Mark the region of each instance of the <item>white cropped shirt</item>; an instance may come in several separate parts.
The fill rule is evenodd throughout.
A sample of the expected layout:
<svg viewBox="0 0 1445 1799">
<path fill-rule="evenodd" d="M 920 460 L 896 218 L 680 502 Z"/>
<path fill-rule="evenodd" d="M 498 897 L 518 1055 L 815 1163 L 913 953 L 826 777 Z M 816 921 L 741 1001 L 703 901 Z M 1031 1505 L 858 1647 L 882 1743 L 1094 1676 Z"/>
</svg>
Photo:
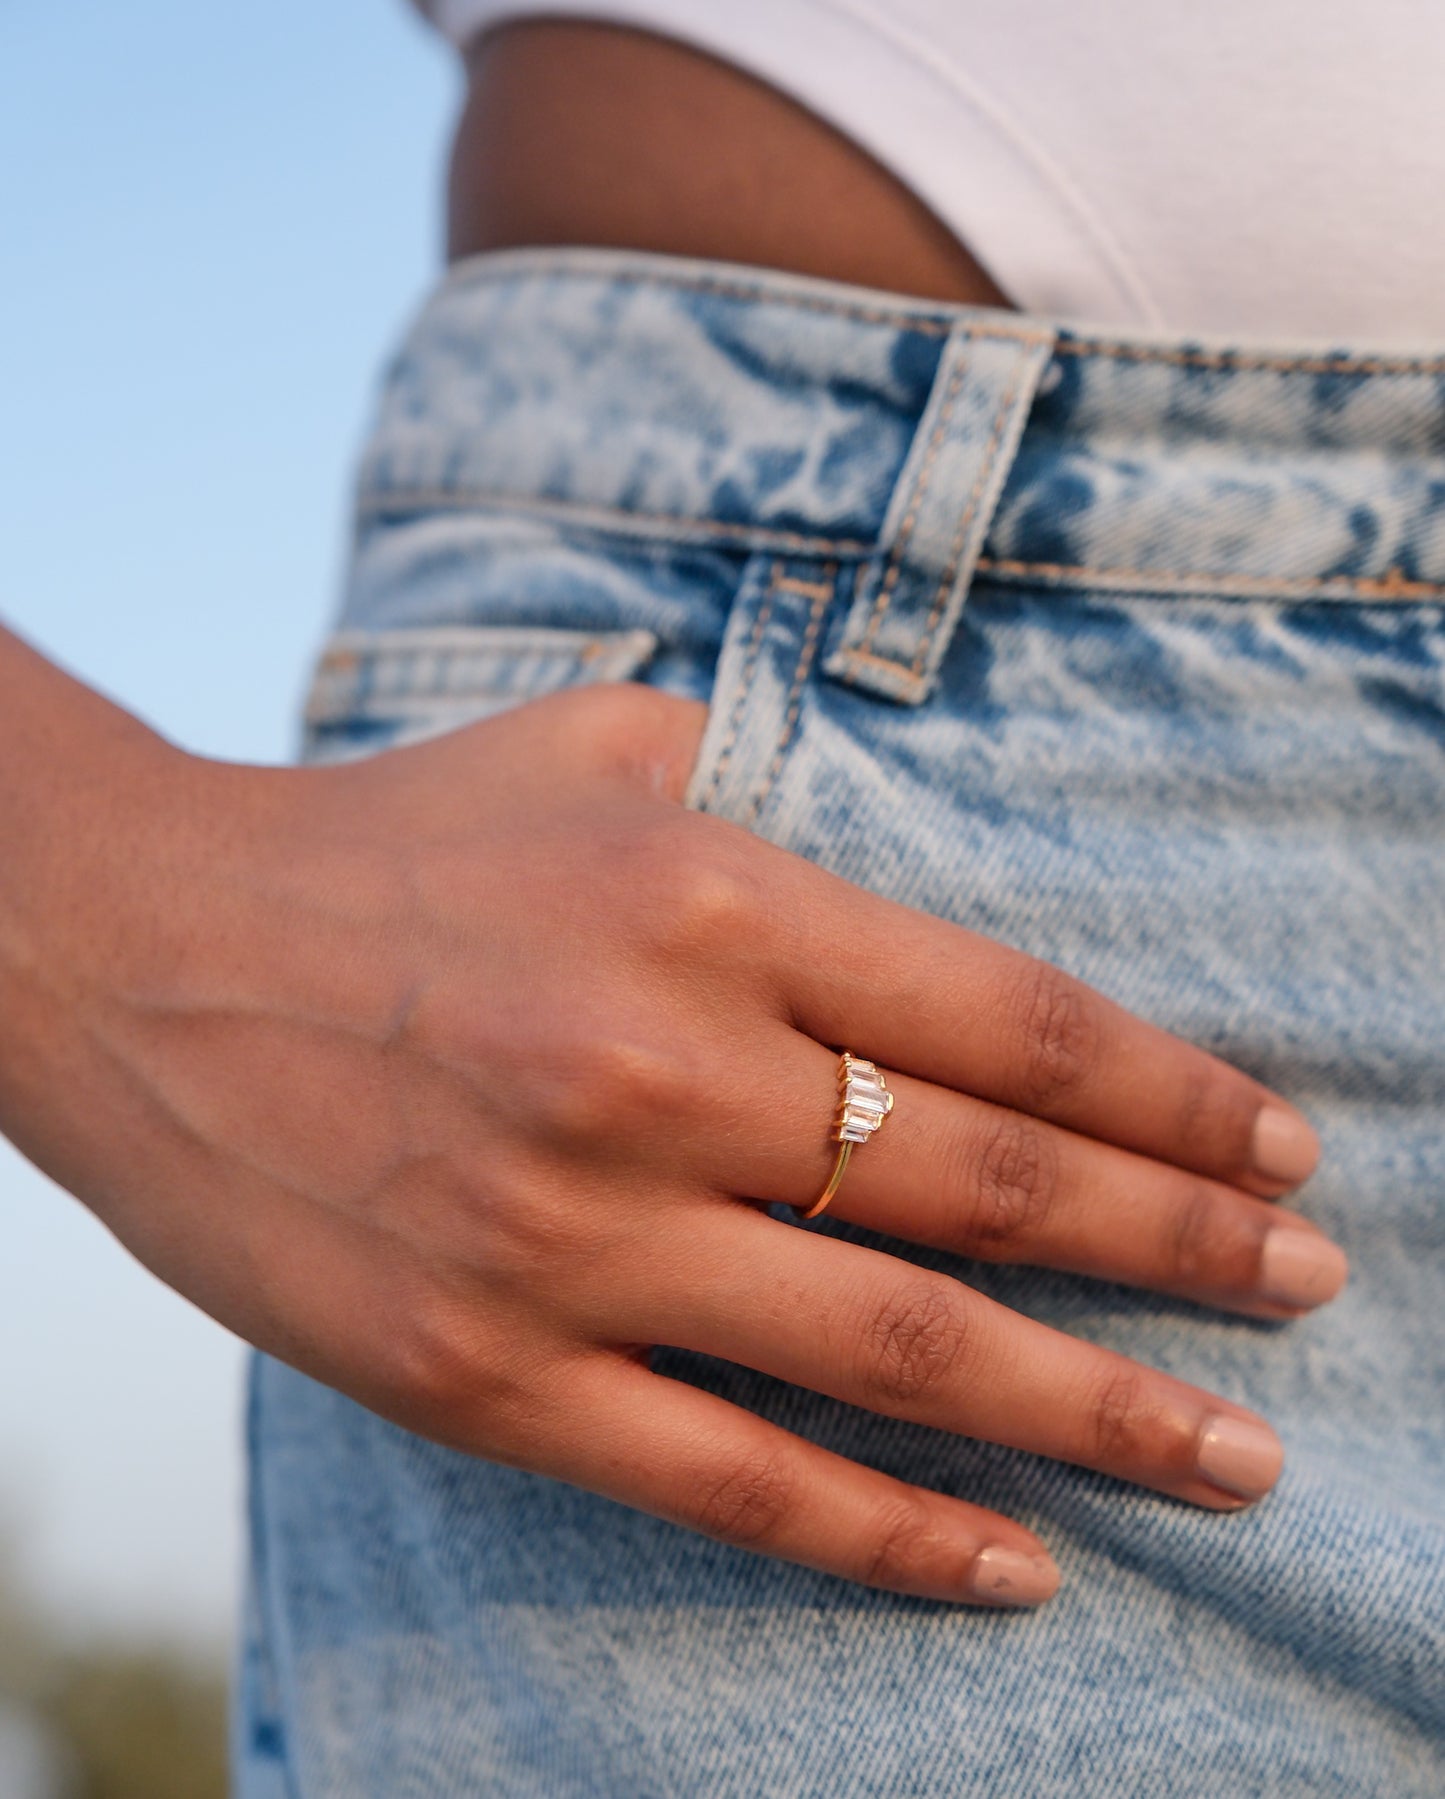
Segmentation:
<svg viewBox="0 0 1445 1799">
<path fill-rule="evenodd" d="M 564 14 L 644 27 L 683 40 L 750 71 L 801 102 L 868 150 L 936 211 L 1019 308 L 1077 323 L 1389 349 L 1445 341 L 1445 109 L 1445 7 L 1416 0 L 1014 0 L 586 0 L 536 6 L 509 0 L 415 0 L 457 45 L 505 17 Z"/>
</svg>

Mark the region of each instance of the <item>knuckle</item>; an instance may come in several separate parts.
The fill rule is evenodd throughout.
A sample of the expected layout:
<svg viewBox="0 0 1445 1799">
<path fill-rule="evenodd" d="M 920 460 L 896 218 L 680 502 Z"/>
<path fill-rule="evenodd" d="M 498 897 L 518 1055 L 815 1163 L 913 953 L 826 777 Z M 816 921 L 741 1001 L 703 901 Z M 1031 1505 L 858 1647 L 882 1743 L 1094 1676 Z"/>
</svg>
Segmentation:
<svg viewBox="0 0 1445 1799">
<path fill-rule="evenodd" d="M 684 1116 L 697 1102 L 699 1075 L 689 1066 L 685 1042 L 662 1045 L 646 1031 L 631 1031 L 618 1021 L 609 1030 L 586 1033 L 559 1053 L 551 1078 L 546 1080 L 540 1104 L 549 1137 L 555 1142 L 595 1152 L 599 1142 L 632 1140 L 644 1131 L 655 1130 L 659 1120 Z"/>
<path fill-rule="evenodd" d="M 618 777 L 637 792 L 680 805 L 696 762 L 709 711 L 706 702 L 665 691 L 644 680 L 625 678 L 586 682 L 541 696 L 529 704 L 548 710 L 547 748 L 569 767 L 585 767 L 605 776 Z"/>
<path fill-rule="evenodd" d="M 507 1418 L 526 1415 L 531 1405 L 531 1388 L 515 1358 L 503 1352 L 469 1308 L 451 1300 L 435 1299 L 408 1307 L 403 1327 L 388 1332 L 389 1382 L 415 1429 L 440 1441 L 471 1442 L 480 1430 L 499 1429 Z"/>
<path fill-rule="evenodd" d="M 1087 1417 L 1087 1440 L 1093 1461 L 1104 1466 L 1135 1465 L 1142 1459 L 1147 1449 L 1149 1436 L 1157 1420 L 1158 1407 L 1150 1402 L 1145 1381 L 1141 1373 L 1128 1366 L 1110 1369 L 1099 1382 L 1089 1405 Z"/>
<path fill-rule="evenodd" d="M 600 1181 L 580 1183 L 528 1158 L 506 1169 L 490 1184 L 483 1209 L 474 1214 L 462 1252 L 484 1270 L 488 1292 L 498 1299 L 527 1305 L 560 1288 L 573 1292 L 575 1283 L 603 1264 L 621 1233 L 617 1208 L 608 1205 Z"/>
<path fill-rule="evenodd" d="M 859 1578 L 866 1584 L 895 1590 L 911 1588 L 926 1571 L 938 1544 L 932 1511 L 919 1494 L 908 1492 L 890 1499 L 873 1519 L 859 1567 Z"/>
<path fill-rule="evenodd" d="M 1191 1062 L 1185 1073 L 1177 1105 L 1175 1137 L 1181 1159 L 1195 1165 L 1248 1165 L 1251 1134 L 1257 1105 L 1250 1095 L 1207 1063 Z"/>
<path fill-rule="evenodd" d="M 863 1387 L 868 1399 L 884 1409 L 915 1404 L 937 1392 L 948 1380 L 964 1355 L 970 1334 L 962 1292 L 950 1292 L 950 1283 L 940 1276 L 891 1293 L 872 1309 L 860 1337 Z"/>
<path fill-rule="evenodd" d="M 666 956 L 697 960 L 721 948 L 734 959 L 763 922 L 764 914 L 756 876 L 738 846 L 707 833 L 685 828 L 698 821 L 686 814 L 681 824 L 670 820 L 648 832 L 640 861 L 635 861 L 629 876 L 644 905 L 644 925 L 655 946 Z"/>
<path fill-rule="evenodd" d="M 774 1539 L 792 1504 L 792 1483 L 774 1458 L 766 1455 L 750 1455 L 732 1464 L 701 1491 L 692 1514 L 692 1525 L 702 1533 L 739 1547 L 755 1547 Z"/>
<path fill-rule="evenodd" d="M 567 687 L 545 697 L 557 717 L 551 723 L 554 743 L 563 750 L 602 767 L 624 763 L 639 731 L 647 729 L 652 690 L 642 683 L 613 680 Z"/>
<path fill-rule="evenodd" d="M 1096 1007 L 1087 991 L 1074 979 L 1045 961 L 1032 962 L 1020 979 L 1016 1003 L 1024 1050 L 1020 1085 L 1027 1107 L 1042 1111 L 1069 1096 L 1084 1083 L 1095 1065 L 1099 1046 L 1100 1028 Z"/>
<path fill-rule="evenodd" d="M 980 1246 L 1005 1247 L 1034 1239 L 1045 1229 L 1058 1192 L 1057 1150 L 1046 1130 L 1022 1114 L 999 1110 L 989 1125 L 978 1156 L 975 1177 L 975 1200 L 968 1236 Z"/>
<path fill-rule="evenodd" d="M 1169 1268 L 1176 1280 L 1183 1285 L 1207 1284 L 1218 1271 L 1226 1250 L 1227 1240 L 1217 1194 L 1203 1181 L 1189 1183 L 1178 1197 L 1169 1215 L 1166 1250 Z"/>
</svg>

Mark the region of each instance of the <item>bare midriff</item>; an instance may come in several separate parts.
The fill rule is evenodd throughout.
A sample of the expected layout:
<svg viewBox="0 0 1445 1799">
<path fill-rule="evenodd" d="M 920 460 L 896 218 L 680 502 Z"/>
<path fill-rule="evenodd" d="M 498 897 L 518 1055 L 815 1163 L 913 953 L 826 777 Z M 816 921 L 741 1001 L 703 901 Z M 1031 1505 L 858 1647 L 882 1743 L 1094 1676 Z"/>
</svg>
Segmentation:
<svg viewBox="0 0 1445 1799">
<path fill-rule="evenodd" d="M 908 188 L 850 139 L 770 85 L 719 59 L 654 33 L 587 21 L 538 18 L 512 21 L 484 33 L 468 54 L 468 94 L 453 144 L 448 197 L 448 249 L 451 259 L 509 246 L 594 245 L 761 265 L 930 298 L 997 306 L 1011 305 L 966 247 Z"/>
</svg>

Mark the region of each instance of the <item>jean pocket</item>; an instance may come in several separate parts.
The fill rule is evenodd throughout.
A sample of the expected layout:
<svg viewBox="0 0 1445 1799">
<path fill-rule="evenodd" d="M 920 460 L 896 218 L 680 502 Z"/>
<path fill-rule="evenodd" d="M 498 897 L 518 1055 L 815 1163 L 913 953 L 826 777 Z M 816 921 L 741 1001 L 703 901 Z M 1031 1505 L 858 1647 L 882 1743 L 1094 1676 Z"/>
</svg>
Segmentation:
<svg viewBox="0 0 1445 1799">
<path fill-rule="evenodd" d="M 299 760 L 311 764 L 341 761 L 445 733 L 549 692 L 579 685 L 636 678 L 658 649 L 658 634 L 647 628 L 584 629 L 552 625 L 484 623 L 338 630 L 326 641 L 316 664 L 303 709 Z"/>
</svg>

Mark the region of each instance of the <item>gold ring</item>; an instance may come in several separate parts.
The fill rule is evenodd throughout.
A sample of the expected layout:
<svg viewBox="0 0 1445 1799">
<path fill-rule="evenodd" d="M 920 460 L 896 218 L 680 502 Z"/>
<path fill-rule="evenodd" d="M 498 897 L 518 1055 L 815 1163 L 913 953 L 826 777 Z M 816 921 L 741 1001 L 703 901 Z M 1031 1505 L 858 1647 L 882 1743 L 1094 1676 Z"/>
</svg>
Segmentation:
<svg viewBox="0 0 1445 1799">
<path fill-rule="evenodd" d="M 839 1098 L 830 1138 L 840 1144 L 830 1177 L 820 1197 L 806 1210 L 798 1209 L 800 1219 L 810 1219 L 822 1213 L 838 1189 L 855 1143 L 865 1142 L 880 1126 L 893 1107 L 895 1096 L 888 1088 L 882 1074 L 872 1062 L 855 1056 L 845 1049 L 841 1053 L 838 1071 Z"/>
</svg>

